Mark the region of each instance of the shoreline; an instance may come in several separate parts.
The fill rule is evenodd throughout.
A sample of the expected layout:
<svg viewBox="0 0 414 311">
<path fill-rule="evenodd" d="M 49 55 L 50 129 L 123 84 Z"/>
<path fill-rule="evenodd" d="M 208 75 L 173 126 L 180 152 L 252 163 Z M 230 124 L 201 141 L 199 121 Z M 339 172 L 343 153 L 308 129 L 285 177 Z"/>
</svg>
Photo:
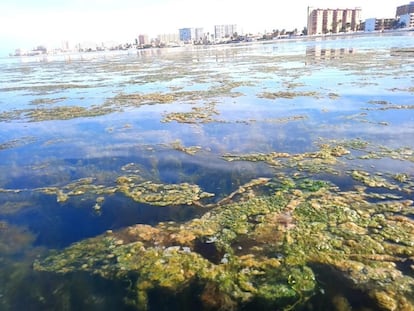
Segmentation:
<svg viewBox="0 0 414 311">
<path fill-rule="evenodd" d="M 335 40 L 341 38 L 346 38 L 370 36 L 390 36 L 409 33 L 412 32 L 414 35 L 414 28 L 406 28 L 404 29 L 379 31 L 367 32 L 363 31 L 331 34 L 326 34 L 294 36 L 287 38 L 280 38 L 263 40 L 245 41 L 214 44 L 199 45 L 189 44 L 180 46 L 168 47 L 153 47 L 141 49 L 134 48 L 123 50 L 114 50 L 94 51 L 86 52 L 72 51 L 34 55 L 10 56 L 0 56 L 0 60 L 8 61 L 35 62 L 65 61 L 86 60 L 98 58 L 141 55 L 157 55 L 159 51 L 183 51 L 189 49 L 198 49 L 232 47 L 242 46 L 275 44 L 279 43 L 312 41 L 327 40 Z"/>
</svg>

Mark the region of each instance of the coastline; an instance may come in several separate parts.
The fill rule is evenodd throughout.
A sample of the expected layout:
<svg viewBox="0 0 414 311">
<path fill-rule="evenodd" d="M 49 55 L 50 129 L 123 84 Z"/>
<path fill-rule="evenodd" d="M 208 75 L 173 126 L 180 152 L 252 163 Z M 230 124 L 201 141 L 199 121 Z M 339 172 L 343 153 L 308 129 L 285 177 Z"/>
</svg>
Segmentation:
<svg viewBox="0 0 414 311">
<path fill-rule="evenodd" d="M 36 55 L 8 56 L 0 57 L 0 61 L 5 62 L 12 62 L 16 60 L 23 62 L 39 62 L 62 61 L 87 60 L 99 58 L 108 58 L 124 56 L 132 56 L 136 55 L 141 56 L 155 56 L 161 51 L 182 51 L 190 49 L 198 49 L 232 47 L 264 44 L 262 45 L 292 42 L 300 42 L 326 40 L 334 40 L 342 38 L 363 37 L 367 37 L 371 36 L 375 37 L 386 36 L 403 35 L 409 33 L 414 34 L 414 28 L 399 29 L 379 31 L 365 32 L 365 31 L 311 35 L 292 36 L 287 38 L 278 38 L 262 40 L 258 40 L 234 42 L 214 44 L 199 45 L 189 44 L 180 46 L 168 47 L 152 47 L 143 49 L 133 48 L 122 50 L 112 50 L 81 52 L 76 51 L 60 52 L 53 52 Z"/>
</svg>

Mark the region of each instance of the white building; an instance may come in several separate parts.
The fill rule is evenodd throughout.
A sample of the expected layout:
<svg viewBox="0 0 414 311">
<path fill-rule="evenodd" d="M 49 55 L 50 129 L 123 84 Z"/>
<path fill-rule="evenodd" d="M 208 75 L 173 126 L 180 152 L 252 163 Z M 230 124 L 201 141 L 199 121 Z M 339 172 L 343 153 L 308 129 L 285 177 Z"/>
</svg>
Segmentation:
<svg viewBox="0 0 414 311">
<path fill-rule="evenodd" d="M 235 33 L 237 33 L 237 25 L 233 24 L 228 24 L 226 25 L 215 25 L 214 27 L 214 31 L 216 40 L 219 39 L 227 38 L 231 38 L 234 34 Z"/>
<path fill-rule="evenodd" d="M 138 43 L 140 46 L 149 45 L 150 43 L 149 36 L 145 34 L 140 34 L 138 37 Z"/>
<path fill-rule="evenodd" d="M 356 31 L 358 30 L 360 24 L 361 8 L 347 9 L 323 9 L 308 7 L 308 18 L 307 23 L 308 35 L 312 35 L 343 32 Z"/>
<path fill-rule="evenodd" d="M 198 42 L 202 41 L 204 37 L 204 32 L 203 28 L 195 28 L 194 33 L 195 37 L 194 40 Z"/>
<path fill-rule="evenodd" d="M 180 40 L 179 35 L 178 33 L 170 33 L 168 34 L 161 34 L 157 36 L 159 42 L 163 44 L 169 45 L 170 44 L 178 44 Z"/>
</svg>

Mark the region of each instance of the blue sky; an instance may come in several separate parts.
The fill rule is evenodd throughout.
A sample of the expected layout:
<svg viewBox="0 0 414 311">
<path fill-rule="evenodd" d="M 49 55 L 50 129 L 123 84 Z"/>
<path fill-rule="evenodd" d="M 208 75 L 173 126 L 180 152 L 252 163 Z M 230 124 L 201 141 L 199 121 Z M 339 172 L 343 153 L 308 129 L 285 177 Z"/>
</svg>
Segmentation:
<svg viewBox="0 0 414 311">
<path fill-rule="evenodd" d="M 15 48 L 20 48 L 30 49 L 38 45 L 46 45 L 50 47 L 60 47 L 62 41 L 68 41 L 73 45 L 81 42 L 90 41 L 100 42 L 113 40 L 123 42 L 131 42 L 141 33 L 154 37 L 160 33 L 168 33 L 177 32 L 179 28 L 188 27 L 203 27 L 205 31 L 213 31 L 213 26 L 217 24 L 237 24 L 241 32 L 262 32 L 266 30 L 279 29 L 291 30 L 295 28 L 302 30 L 306 23 L 306 11 L 308 6 L 324 8 L 347 8 L 362 7 L 362 18 L 379 17 L 394 17 L 396 7 L 409 2 L 399 0 L 377 1 L 369 0 L 349 1 L 329 0 L 294 0 L 281 2 L 272 0 L 241 1 L 237 0 L 84 0 L 0 0 L 0 56 L 13 52 Z"/>
</svg>

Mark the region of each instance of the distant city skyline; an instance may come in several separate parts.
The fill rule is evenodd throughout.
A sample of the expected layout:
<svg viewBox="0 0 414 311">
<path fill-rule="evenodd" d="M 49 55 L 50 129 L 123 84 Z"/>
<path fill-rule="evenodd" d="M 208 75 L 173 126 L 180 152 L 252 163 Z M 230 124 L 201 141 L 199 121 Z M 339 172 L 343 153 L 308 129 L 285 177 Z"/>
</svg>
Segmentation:
<svg viewBox="0 0 414 311">
<path fill-rule="evenodd" d="M 409 3 L 411 1 L 391 0 L 384 3 L 380 3 L 370 0 L 349 1 L 329 0 L 303 0 L 280 2 L 265 0 L 258 0 L 250 2 L 242 2 L 234 0 L 211 0 L 207 1 L 193 0 L 146 0 L 142 1 L 128 0 L 2 0 L 0 4 L 0 56 L 6 56 L 17 48 L 30 49 L 38 45 L 57 47 L 61 46 L 63 42 L 69 42 L 73 45 L 84 41 L 104 42 L 108 41 L 131 42 L 141 34 L 146 34 L 151 38 L 161 34 L 177 32 L 181 28 L 203 28 L 205 32 L 214 33 L 214 25 L 229 24 L 236 24 L 239 33 L 262 33 L 276 29 L 292 30 L 296 28 L 300 31 L 307 25 L 307 7 L 328 8 L 348 8 L 361 7 L 362 13 L 360 18 L 365 19 L 375 17 L 394 17 L 397 6 Z"/>
</svg>

